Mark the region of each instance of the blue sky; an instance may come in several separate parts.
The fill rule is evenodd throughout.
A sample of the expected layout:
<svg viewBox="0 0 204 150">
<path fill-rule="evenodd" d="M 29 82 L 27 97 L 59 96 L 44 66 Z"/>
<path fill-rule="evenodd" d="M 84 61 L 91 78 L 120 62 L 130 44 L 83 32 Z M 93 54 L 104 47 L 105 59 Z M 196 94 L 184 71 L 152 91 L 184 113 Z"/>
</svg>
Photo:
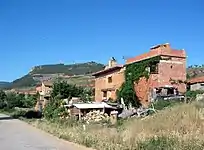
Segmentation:
<svg viewBox="0 0 204 150">
<path fill-rule="evenodd" d="M 184 48 L 188 56 L 188 65 L 193 64 L 204 64 L 203 58 L 204 40 L 204 0 L 172 0 L 170 1 L 160 0 L 86 0 L 0 0 L 0 49 L 1 53 L 0 66 L 0 80 L 11 81 L 24 75 L 35 65 L 50 64 L 58 63 L 62 62 L 66 64 L 77 62 L 98 61 L 96 62 L 106 63 L 110 57 L 114 56 L 122 64 L 122 56 L 129 57 L 138 55 L 148 51 L 151 46 L 158 44 L 167 42 L 171 43 L 172 47 L 180 49 Z"/>
</svg>

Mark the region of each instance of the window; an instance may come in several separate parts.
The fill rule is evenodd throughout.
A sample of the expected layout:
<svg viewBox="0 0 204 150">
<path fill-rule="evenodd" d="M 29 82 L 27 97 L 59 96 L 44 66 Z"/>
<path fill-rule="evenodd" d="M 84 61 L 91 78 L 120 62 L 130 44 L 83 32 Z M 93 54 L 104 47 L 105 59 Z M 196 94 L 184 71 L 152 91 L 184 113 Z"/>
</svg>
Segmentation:
<svg viewBox="0 0 204 150">
<path fill-rule="evenodd" d="M 103 91 L 103 97 L 107 97 L 107 91 Z"/>
<path fill-rule="evenodd" d="M 150 73 L 157 74 L 158 72 L 158 63 L 155 63 L 151 65 L 150 69 Z"/>
<path fill-rule="evenodd" d="M 112 83 L 112 77 L 108 77 L 108 83 Z"/>
<path fill-rule="evenodd" d="M 200 86 L 204 86 L 204 83 L 201 83 Z"/>
<path fill-rule="evenodd" d="M 173 68 L 172 64 L 171 67 L 170 65 L 171 69 Z"/>
</svg>

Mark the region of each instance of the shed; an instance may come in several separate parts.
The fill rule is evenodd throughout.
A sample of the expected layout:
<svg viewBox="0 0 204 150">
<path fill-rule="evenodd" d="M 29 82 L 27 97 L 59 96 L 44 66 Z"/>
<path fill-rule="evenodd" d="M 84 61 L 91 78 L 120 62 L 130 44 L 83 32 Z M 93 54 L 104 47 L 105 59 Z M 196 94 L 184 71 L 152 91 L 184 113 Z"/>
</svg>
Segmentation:
<svg viewBox="0 0 204 150">
<path fill-rule="evenodd" d="M 189 80 L 188 81 L 188 89 L 189 87 L 191 91 L 202 90 L 204 90 L 204 76 L 199 76 L 201 77 L 196 77 Z"/>
<path fill-rule="evenodd" d="M 117 110 L 117 108 L 109 105 L 103 102 L 101 103 L 81 103 L 69 105 L 65 105 L 65 107 L 69 108 L 70 112 L 71 115 L 74 116 L 79 116 L 80 119 L 81 117 L 82 116 L 83 116 L 87 114 L 89 112 L 93 110 L 99 110 L 104 113 L 111 114 L 109 113 L 113 110 Z"/>
</svg>

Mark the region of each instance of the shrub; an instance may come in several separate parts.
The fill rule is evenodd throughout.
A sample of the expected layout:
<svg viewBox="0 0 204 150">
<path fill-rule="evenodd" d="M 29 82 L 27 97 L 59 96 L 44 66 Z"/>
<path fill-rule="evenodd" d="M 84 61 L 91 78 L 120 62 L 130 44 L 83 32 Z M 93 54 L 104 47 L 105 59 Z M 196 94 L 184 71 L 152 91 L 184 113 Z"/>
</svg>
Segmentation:
<svg viewBox="0 0 204 150">
<path fill-rule="evenodd" d="M 204 92 L 204 91 L 200 90 L 192 91 L 188 90 L 186 93 L 186 97 L 195 99 L 197 94 L 203 94 Z"/>
<path fill-rule="evenodd" d="M 0 109 L 4 108 L 6 105 L 6 95 L 4 91 L 2 90 L 0 90 Z"/>
<path fill-rule="evenodd" d="M 161 110 L 167 107 L 171 107 L 181 102 L 178 100 L 161 100 L 163 99 L 156 101 L 154 104 L 154 108 L 157 110 Z"/>
<path fill-rule="evenodd" d="M 11 112 L 11 117 L 16 118 L 25 117 L 25 115 L 27 111 L 25 110 L 18 110 L 14 111 L 12 114 Z"/>
<path fill-rule="evenodd" d="M 45 118 L 51 120 L 49 119 L 54 119 L 62 117 L 65 115 L 67 115 L 66 113 L 66 109 L 60 104 L 62 104 L 62 100 L 55 98 L 56 99 L 52 99 L 46 106 L 43 111 L 43 115 Z"/>
<path fill-rule="evenodd" d="M 29 119 L 36 118 L 41 118 L 42 117 L 42 113 L 38 111 L 30 110 L 28 111 L 24 114 L 24 117 Z"/>
<path fill-rule="evenodd" d="M 14 93 L 11 92 L 7 94 L 7 101 L 6 99 L 7 103 L 7 107 L 11 109 L 11 108 L 18 107 L 22 107 L 22 101 L 21 96 L 18 96 Z"/>
</svg>

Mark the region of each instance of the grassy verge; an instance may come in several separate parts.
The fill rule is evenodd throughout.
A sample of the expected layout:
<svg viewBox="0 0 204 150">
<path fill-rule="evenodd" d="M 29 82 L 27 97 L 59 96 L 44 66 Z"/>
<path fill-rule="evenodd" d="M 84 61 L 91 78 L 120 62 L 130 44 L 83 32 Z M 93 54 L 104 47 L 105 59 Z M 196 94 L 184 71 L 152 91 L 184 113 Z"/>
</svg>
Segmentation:
<svg viewBox="0 0 204 150">
<path fill-rule="evenodd" d="M 86 129 L 84 131 L 83 125 L 72 120 L 62 121 L 56 120 L 52 121 L 48 121 L 44 119 L 34 120 L 25 120 L 29 123 L 36 127 L 46 131 L 59 137 L 64 139 L 90 147 L 101 150 L 116 150 L 120 149 L 129 150 L 133 150 L 137 149 L 142 150 L 162 149 L 175 150 L 187 150 L 194 149 L 198 150 L 204 149 L 204 131 L 203 120 L 199 116 L 199 111 L 195 104 L 183 104 L 176 106 L 163 110 L 157 113 L 142 120 L 140 119 L 131 119 L 124 122 L 118 127 L 110 127 L 99 125 L 86 125 Z"/>
</svg>

